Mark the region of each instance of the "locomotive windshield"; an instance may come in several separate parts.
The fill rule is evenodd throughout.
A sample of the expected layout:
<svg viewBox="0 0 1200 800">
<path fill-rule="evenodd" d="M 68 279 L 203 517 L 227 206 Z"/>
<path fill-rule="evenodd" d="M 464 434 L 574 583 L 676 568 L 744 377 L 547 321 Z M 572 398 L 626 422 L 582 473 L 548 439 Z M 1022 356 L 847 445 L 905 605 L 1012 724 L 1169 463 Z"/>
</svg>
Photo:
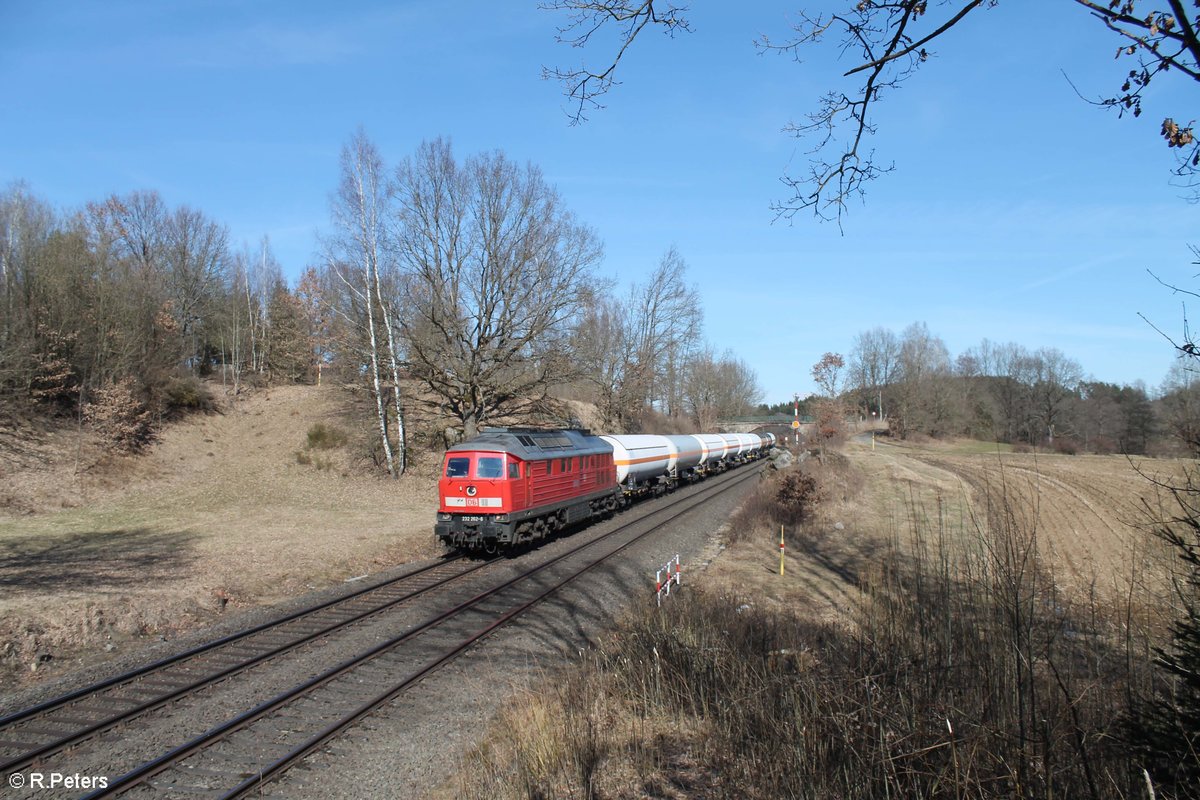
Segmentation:
<svg viewBox="0 0 1200 800">
<path fill-rule="evenodd" d="M 463 478 L 468 476 L 470 461 L 469 457 L 452 457 L 447 460 L 446 477 L 453 478 Z"/>
<path fill-rule="evenodd" d="M 503 478 L 503 459 L 500 457 L 490 457 L 482 456 L 478 458 L 476 470 L 476 477 L 481 478 Z"/>
</svg>

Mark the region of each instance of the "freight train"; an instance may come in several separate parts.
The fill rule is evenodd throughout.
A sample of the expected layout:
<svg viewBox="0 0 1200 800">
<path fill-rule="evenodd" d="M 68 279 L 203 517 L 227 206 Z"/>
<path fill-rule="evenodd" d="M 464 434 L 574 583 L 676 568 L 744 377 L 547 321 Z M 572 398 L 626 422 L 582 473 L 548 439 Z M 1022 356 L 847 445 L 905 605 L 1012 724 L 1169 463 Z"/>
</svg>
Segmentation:
<svg viewBox="0 0 1200 800">
<path fill-rule="evenodd" d="M 453 446 L 446 452 L 439 488 L 440 503 L 434 532 L 440 541 L 451 548 L 495 552 L 538 541 L 570 526 L 610 515 L 637 498 L 657 495 L 763 456 L 776 444 L 774 434 L 596 435 L 581 429 L 490 428 L 471 440 Z"/>
</svg>

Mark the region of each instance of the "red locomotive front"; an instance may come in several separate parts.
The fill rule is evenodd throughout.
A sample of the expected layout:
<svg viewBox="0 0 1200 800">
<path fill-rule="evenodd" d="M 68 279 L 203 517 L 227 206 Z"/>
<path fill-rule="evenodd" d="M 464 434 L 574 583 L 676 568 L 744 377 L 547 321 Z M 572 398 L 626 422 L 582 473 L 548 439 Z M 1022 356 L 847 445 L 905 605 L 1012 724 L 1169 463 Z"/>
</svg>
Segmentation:
<svg viewBox="0 0 1200 800">
<path fill-rule="evenodd" d="M 489 514 L 503 514 L 526 508 L 522 464 L 514 455 L 501 452 L 480 451 L 476 452 L 447 452 L 442 478 L 439 482 L 440 512 L 464 514 L 484 513 Z"/>
<path fill-rule="evenodd" d="M 564 526 L 615 509 L 619 495 L 610 444 L 579 430 L 489 429 L 473 440 L 451 447 L 446 454 L 439 486 L 439 511 L 434 533 L 448 546 L 491 551 L 498 547 L 532 541 L 543 537 Z"/>
</svg>

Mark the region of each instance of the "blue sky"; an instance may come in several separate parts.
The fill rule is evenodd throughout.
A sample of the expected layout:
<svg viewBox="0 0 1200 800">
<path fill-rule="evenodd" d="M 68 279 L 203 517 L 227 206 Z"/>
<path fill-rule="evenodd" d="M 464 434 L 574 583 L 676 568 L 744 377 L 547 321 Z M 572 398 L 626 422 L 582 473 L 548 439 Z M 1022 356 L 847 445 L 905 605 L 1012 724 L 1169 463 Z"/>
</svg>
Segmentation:
<svg viewBox="0 0 1200 800">
<path fill-rule="evenodd" d="M 802 216 L 777 222 L 769 204 L 788 198 L 779 175 L 804 172 L 806 145 L 780 133 L 856 62 L 835 60 L 835 50 L 809 51 L 803 64 L 753 49 L 757 36 L 786 37 L 790 15 L 803 2 L 694 3 L 693 32 L 672 39 L 650 29 L 622 64 L 621 84 L 584 126 L 569 126 L 559 85 L 539 79 L 542 66 L 599 62 L 609 54 L 602 45 L 581 53 L 553 41 L 562 16 L 537 9 L 535 0 L 372 2 L 0 2 L 0 64 L 5 110 L 0 119 L 0 185 L 23 179 L 35 193 L 61 209 L 137 189 L 157 189 L 171 205 L 188 204 L 229 227 L 234 242 L 256 243 L 265 233 L 289 277 L 318 259 L 317 235 L 328 228 L 328 197 L 336 185 L 339 149 L 361 124 L 391 164 L 412 153 L 423 139 L 447 135 L 460 156 L 493 148 L 538 164 L 578 216 L 594 227 L 606 245 L 602 271 L 624 288 L 675 245 L 704 301 L 706 339 L 718 350 L 731 349 L 755 369 L 770 403 L 814 390 L 809 370 L 825 351 L 848 352 L 855 333 L 880 325 L 896 331 L 921 320 L 956 354 L 984 339 L 1060 348 L 1098 380 L 1158 386 L 1171 364 L 1170 346 L 1137 316 L 1140 311 L 1173 336 L 1182 332 L 1182 299 L 1159 286 L 1146 269 L 1177 285 L 1200 290 L 1191 252 L 1197 210 L 1169 180 L 1172 160 L 1156 135 L 1163 116 L 1189 120 L 1188 87 L 1175 78 L 1154 84 L 1141 120 L 1121 120 L 1080 100 L 1116 89 L 1130 62 L 1113 60 L 1116 41 L 1070 2 L 1032 4 L 1012 2 L 973 15 L 938 46 L 921 73 L 878 106 L 876 156 L 897 169 L 874 184 L 838 227 Z M 844 5 L 811 0 L 809 9 Z"/>
</svg>

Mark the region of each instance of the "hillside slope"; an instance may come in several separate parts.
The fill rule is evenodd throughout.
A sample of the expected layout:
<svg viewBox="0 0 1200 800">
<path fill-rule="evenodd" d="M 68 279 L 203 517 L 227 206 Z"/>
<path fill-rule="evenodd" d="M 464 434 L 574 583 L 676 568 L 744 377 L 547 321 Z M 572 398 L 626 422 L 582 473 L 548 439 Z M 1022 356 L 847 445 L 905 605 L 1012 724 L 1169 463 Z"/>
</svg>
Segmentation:
<svg viewBox="0 0 1200 800">
<path fill-rule="evenodd" d="M 431 533 L 437 486 L 431 465 L 393 481 L 353 467 L 350 453 L 320 450 L 317 464 L 300 463 L 308 431 L 316 422 L 346 429 L 346 395 L 333 388 L 291 386 L 260 393 L 212 415 L 194 417 L 167 429 L 148 454 L 130 459 L 100 459 L 93 468 L 72 469 L 77 460 L 86 465 L 93 446 L 63 432 L 44 435 L 4 462 L 10 485 L 24 490 L 0 520 L 0 666 L 12 676 L 40 674 L 125 648 L 132 637 L 170 635 L 203 624 L 229 608 L 259 605 L 439 552 Z M 59 509 L 14 515 L 33 507 Z"/>
</svg>

